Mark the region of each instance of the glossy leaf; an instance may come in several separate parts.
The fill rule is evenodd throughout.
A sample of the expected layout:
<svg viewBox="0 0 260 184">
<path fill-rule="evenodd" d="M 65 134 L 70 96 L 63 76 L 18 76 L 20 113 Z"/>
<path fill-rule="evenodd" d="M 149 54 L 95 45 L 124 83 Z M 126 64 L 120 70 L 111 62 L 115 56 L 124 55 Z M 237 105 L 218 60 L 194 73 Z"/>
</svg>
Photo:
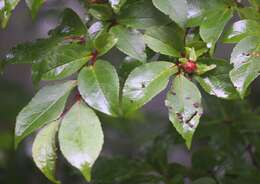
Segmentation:
<svg viewBox="0 0 260 184">
<path fill-rule="evenodd" d="M 234 23 L 231 28 L 230 28 L 226 31 L 224 36 L 223 38 L 223 42 L 228 43 L 236 43 L 248 36 L 259 36 L 260 38 L 260 27 L 259 23 L 253 20 L 245 19 L 246 20 L 241 20 Z"/>
<path fill-rule="evenodd" d="M 34 18 L 36 17 L 38 12 L 41 7 L 45 2 L 45 0 L 26 0 L 27 5 L 29 8 L 31 12 L 31 16 Z"/>
<path fill-rule="evenodd" d="M 38 81 L 42 79 L 42 74 L 45 80 L 55 80 L 63 78 L 68 76 L 75 72 L 83 65 L 87 62 L 90 55 L 92 51 L 92 47 L 87 43 L 81 43 L 81 39 L 86 39 L 81 35 L 86 33 L 86 29 L 84 25 L 76 13 L 69 9 L 66 9 L 63 14 L 63 19 L 61 25 L 56 28 L 50 32 L 51 37 L 44 39 L 40 39 L 34 42 L 22 44 L 12 49 L 6 55 L 3 62 L 12 64 L 21 63 L 25 63 L 32 64 L 33 76 L 34 80 Z M 75 64 L 72 68 L 71 66 Z"/>
<path fill-rule="evenodd" d="M 70 76 L 78 71 L 88 62 L 91 57 L 89 56 L 85 57 L 84 57 L 81 59 L 76 60 L 62 65 L 50 70 L 42 75 L 41 79 L 44 80 L 58 80 L 63 79 L 69 76 Z"/>
<path fill-rule="evenodd" d="M 135 30 L 128 29 L 122 26 L 117 26 L 112 28 L 111 27 L 111 31 L 118 40 L 117 44 L 117 48 L 121 51 L 130 56 L 138 60 L 142 61 L 146 61 L 145 44 L 143 36 L 139 31 Z"/>
<path fill-rule="evenodd" d="M 32 99 L 28 105 L 22 109 L 22 110 L 18 115 L 16 120 L 15 133 L 15 141 L 16 147 L 20 141 L 37 129 L 48 123 L 57 119 L 62 113 L 64 109 L 66 102 L 71 90 L 75 87 L 76 83 L 75 81 L 70 81 L 52 86 L 47 86 L 42 88 Z"/>
<path fill-rule="evenodd" d="M 123 90 L 123 109 L 126 114 L 134 111 L 141 107 L 162 91 L 167 86 L 170 76 L 177 72 L 177 67 L 172 63 L 160 61 L 161 62 L 155 62 L 144 64 L 136 68 L 131 72 L 126 81 Z"/>
<path fill-rule="evenodd" d="M 169 25 L 171 26 L 154 27 L 149 29 L 145 32 L 144 38 L 145 42 L 148 46 L 149 47 L 156 52 L 167 55 L 175 57 L 179 57 L 181 56 L 180 51 L 181 53 L 184 49 L 183 41 L 184 37 L 184 32 L 174 24 Z"/>
<path fill-rule="evenodd" d="M 210 48 L 214 48 L 215 47 L 215 43 L 217 42 L 221 35 L 227 22 L 230 20 L 233 15 L 232 14 L 232 9 L 228 8 L 224 9 L 217 9 L 219 10 L 209 12 L 205 17 L 202 23 L 201 24 L 200 30 L 200 34 L 202 38 L 208 45 L 206 45 Z"/>
<path fill-rule="evenodd" d="M 197 63 L 202 64 L 209 66 L 210 65 L 215 65 L 216 67 L 212 70 L 202 75 L 198 76 L 196 76 L 196 79 L 200 84 L 205 91 L 212 95 L 216 96 L 220 98 L 229 99 L 235 99 L 239 97 L 238 93 L 237 93 L 235 88 L 232 83 L 229 76 L 229 72 L 232 70 L 232 66 L 227 62 L 223 60 L 209 59 L 199 59 Z"/>
<path fill-rule="evenodd" d="M 82 102 L 78 100 L 73 106 L 67 114 L 63 117 L 61 124 L 58 137 L 59 138 L 60 148 L 62 153 L 69 163 L 80 170 L 87 181 L 91 180 L 91 168 L 99 155 L 101 151 L 103 143 L 103 134 L 101 124 L 98 118 L 95 113 Z"/>
<path fill-rule="evenodd" d="M 9 19 L 12 13 L 12 12 L 20 1 L 21 0 L 3 0 L 1 1 L 0 12 L 0 23 L 2 28 L 5 28 L 7 25 Z"/>
<path fill-rule="evenodd" d="M 141 29 L 146 29 L 153 26 L 158 26 L 165 25 L 171 21 L 162 13 L 158 10 L 152 5 L 151 0 L 137 0 L 135 1 L 127 1 L 127 2 L 122 8 L 118 16 L 118 22 L 119 24 L 134 28 Z"/>
<path fill-rule="evenodd" d="M 100 111 L 109 115 L 115 116 L 119 114 L 119 79 L 117 73 L 115 69 L 111 64 L 106 61 L 98 60 L 94 66 L 84 67 L 86 68 L 82 69 L 78 77 L 79 86 L 78 86 L 80 93 L 85 101 L 92 107 Z"/>
<path fill-rule="evenodd" d="M 54 121 L 42 129 L 37 135 L 34 141 L 32 149 L 32 156 L 34 161 L 37 166 L 41 171 L 48 179 L 54 183 L 61 183 L 55 179 L 55 172 L 57 156 L 56 153 L 57 149 L 56 140 L 56 136 L 59 126 L 59 121 Z"/>
<path fill-rule="evenodd" d="M 155 7 L 156 7 L 160 10 L 167 15 L 181 27 L 183 27 L 186 25 L 187 19 L 187 14 L 188 8 L 187 1 L 185 0 L 152 0 Z"/>
<path fill-rule="evenodd" d="M 122 62 L 119 69 L 120 82 L 123 82 L 124 83 L 127 78 L 132 71 L 137 67 L 143 64 L 142 62 L 128 56 L 122 61 Z"/>
<path fill-rule="evenodd" d="M 200 118 L 202 114 L 203 110 L 201 106 L 201 96 L 200 92 L 196 86 L 189 80 L 182 75 L 177 75 L 173 80 L 172 88 L 168 93 L 165 103 L 169 110 L 169 119 L 173 124 L 179 134 L 185 139 L 187 147 L 189 148 L 191 147 L 192 139 L 194 133 L 199 123 Z"/>
<path fill-rule="evenodd" d="M 72 10 L 72 9 L 67 8 L 62 12 L 61 17 L 61 22 L 59 26 L 49 32 L 50 35 L 55 36 L 61 36 L 78 35 L 85 35 L 86 33 L 86 27 L 77 13 Z"/>
<path fill-rule="evenodd" d="M 231 56 L 231 63 L 234 64 L 234 69 L 230 72 L 230 76 L 233 83 L 242 98 L 244 97 L 249 86 L 259 75 L 260 67 L 260 54 L 259 56 L 260 50 L 260 39 L 257 37 L 250 36 L 252 37 L 247 37 L 239 42 L 234 49 Z"/>
<path fill-rule="evenodd" d="M 209 12 L 216 11 L 214 10 L 220 9 L 224 9 L 228 1 L 224 0 L 206 0 L 208 1 L 202 0 L 187 0 L 188 5 L 187 14 L 188 21 L 186 26 L 189 27 L 193 27 L 198 26 L 202 23 L 203 19 L 207 14 Z"/>
</svg>

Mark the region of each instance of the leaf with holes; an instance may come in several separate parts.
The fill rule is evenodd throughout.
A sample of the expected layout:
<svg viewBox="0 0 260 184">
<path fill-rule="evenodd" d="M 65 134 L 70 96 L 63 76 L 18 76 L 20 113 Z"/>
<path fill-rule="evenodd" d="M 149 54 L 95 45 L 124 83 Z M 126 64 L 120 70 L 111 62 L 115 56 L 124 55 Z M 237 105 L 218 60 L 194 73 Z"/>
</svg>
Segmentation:
<svg viewBox="0 0 260 184">
<path fill-rule="evenodd" d="M 22 109 L 22 110 L 18 115 L 16 120 L 15 133 L 15 145 L 17 146 L 20 142 L 23 139 L 37 129 L 50 122 L 55 120 L 59 118 L 63 111 L 68 97 L 71 91 L 76 85 L 76 81 L 67 81 L 67 82 L 50 86 L 43 87 L 32 99 L 28 105 Z"/>
<path fill-rule="evenodd" d="M 231 28 L 228 29 L 225 33 L 223 37 L 223 42 L 226 43 L 236 43 L 240 41 L 244 38 L 248 36 L 256 36 L 260 37 L 260 26 L 258 22 L 253 20 L 245 19 L 246 20 L 241 20 L 234 23 Z"/>
<path fill-rule="evenodd" d="M 62 120 L 60 128 L 58 137 L 60 145 L 61 152 L 71 165 L 79 169 L 87 181 L 90 181 L 91 177 L 91 168 L 98 157 L 101 151 L 103 143 L 103 133 L 100 121 L 94 112 L 82 102 L 78 100 L 72 107 Z"/>
<path fill-rule="evenodd" d="M 54 176 L 56 165 L 57 156 L 56 153 L 57 149 L 56 140 L 56 136 L 59 126 L 59 121 L 54 121 L 42 129 L 37 135 L 34 141 L 32 149 L 32 154 L 34 162 L 44 175 L 51 181 L 58 184 L 59 183 L 61 183 L 55 179 L 55 174 Z"/>
<path fill-rule="evenodd" d="M 249 36 L 251 37 L 247 37 L 239 42 L 234 49 L 231 56 L 231 63 L 234 64 L 234 69 L 230 72 L 230 76 L 233 83 L 242 98 L 244 98 L 248 88 L 253 81 L 259 76 L 260 72 L 260 39 L 259 37 Z"/>
<path fill-rule="evenodd" d="M 189 148 L 191 147 L 192 139 L 194 133 L 199 123 L 200 118 L 203 112 L 201 101 L 201 96 L 200 92 L 196 86 L 189 80 L 182 75 L 177 75 L 173 80 L 172 88 L 168 93 L 165 103 L 169 110 L 169 118 L 173 124 L 179 134 L 185 139 L 187 147 Z"/>
</svg>

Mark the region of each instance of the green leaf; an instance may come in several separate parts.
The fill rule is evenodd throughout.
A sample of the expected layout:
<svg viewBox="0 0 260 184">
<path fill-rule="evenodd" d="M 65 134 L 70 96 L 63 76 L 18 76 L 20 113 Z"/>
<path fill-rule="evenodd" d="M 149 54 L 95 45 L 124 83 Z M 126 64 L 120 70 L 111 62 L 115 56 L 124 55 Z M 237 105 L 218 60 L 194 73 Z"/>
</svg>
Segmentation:
<svg viewBox="0 0 260 184">
<path fill-rule="evenodd" d="M 216 184 L 215 180 L 211 178 L 207 177 L 202 178 L 198 179 L 191 183 L 194 184 Z"/>
<path fill-rule="evenodd" d="M 240 41 L 244 38 L 248 36 L 259 36 L 260 38 L 260 27 L 259 23 L 253 20 L 245 19 L 246 20 L 241 20 L 234 23 L 225 33 L 223 37 L 223 42 L 226 43 L 236 43 Z"/>
<path fill-rule="evenodd" d="M 187 0 L 188 5 L 187 12 L 187 16 L 188 20 L 186 26 L 189 27 L 195 27 L 200 25 L 203 20 L 203 19 L 208 12 L 214 11 L 217 9 L 221 9 L 225 8 L 226 2 L 225 0 L 217 0 L 219 1 L 213 0 L 206 0 L 208 1 L 202 0 Z"/>
<path fill-rule="evenodd" d="M 78 71 L 88 62 L 91 57 L 92 56 L 87 56 L 81 59 L 78 59 L 74 61 L 69 62 L 50 70 L 42 75 L 42 80 L 58 80 L 63 79 L 69 76 L 70 76 Z"/>
<path fill-rule="evenodd" d="M 99 20 L 104 20 L 102 21 L 110 20 L 113 15 L 113 12 L 111 7 L 107 4 L 94 4 L 90 6 L 89 10 L 88 10 L 90 14 L 94 17 Z"/>
<path fill-rule="evenodd" d="M 111 27 L 111 31 L 118 40 L 117 44 L 117 48 L 124 53 L 138 60 L 142 61 L 146 61 L 145 44 L 143 36 L 139 31 L 135 30 L 128 29 L 122 26 L 116 26 L 112 28 Z"/>
<path fill-rule="evenodd" d="M 173 84 L 171 89 L 168 93 L 165 103 L 169 110 L 169 118 L 173 124 L 179 134 L 185 139 L 187 147 L 189 148 L 191 147 L 192 139 L 194 133 L 199 123 L 200 118 L 202 114 L 203 110 L 201 106 L 201 95 L 198 89 L 191 81 L 187 79 L 182 75 L 177 75 L 173 81 Z"/>
<path fill-rule="evenodd" d="M 40 39 L 34 42 L 30 43 L 25 43 L 17 46 L 7 53 L 3 61 L 5 63 L 15 64 L 18 63 L 25 63 L 32 64 L 33 73 L 33 77 L 35 81 L 41 80 L 43 74 L 45 80 L 55 80 L 63 78 L 68 76 L 75 72 L 83 65 L 87 62 L 90 55 L 92 51 L 92 45 L 87 43 L 81 43 L 81 38 L 86 39 L 81 35 L 86 33 L 86 29 L 84 25 L 81 21 L 79 17 L 70 9 L 66 9 L 63 14 L 63 20 L 60 26 L 59 26 L 50 32 L 51 37 L 46 39 Z M 76 65 L 72 67 L 72 65 Z"/>
<path fill-rule="evenodd" d="M 94 46 L 97 51 L 99 56 L 100 56 L 106 53 L 113 48 L 116 44 L 118 40 L 116 36 L 115 35 L 108 32 L 108 27 L 104 27 L 106 28 L 101 29 L 99 33 L 98 32 L 94 39 Z"/>
<path fill-rule="evenodd" d="M 164 89 L 165 89 L 168 83 L 170 76 L 177 72 L 177 68 L 175 64 L 167 62 L 161 61 L 159 62 L 153 62 L 141 65 L 133 70 L 126 81 L 123 90 L 123 109 L 126 114 L 132 112 L 136 110 L 148 102 L 154 97 L 158 94 Z"/>
<path fill-rule="evenodd" d="M 41 171 L 48 179 L 54 183 L 60 183 L 60 182 L 56 180 L 55 175 L 56 162 L 57 158 L 56 152 L 57 148 L 56 141 L 56 136 L 59 126 L 59 121 L 54 121 L 42 129 L 37 135 L 34 141 L 32 149 L 32 156 L 34 161 L 37 166 Z"/>
<path fill-rule="evenodd" d="M 183 42 L 184 38 L 184 32 L 174 24 L 170 24 L 172 25 L 151 28 L 146 31 L 144 37 L 145 42 L 148 46 L 150 48 L 156 52 L 167 55 L 175 57 L 179 57 L 181 56 L 180 52 L 184 51 L 184 46 Z"/>
<path fill-rule="evenodd" d="M 101 124 L 98 118 L 95 113 L 82 102 L 78 100 L 73 106 L 67 114 L 63 117 L 61 124 L 58 137 L 60 145 L 61 152 L 71 165 L 79 169 L 82 173 L 87 181 L 90 181 L 91 177 L 91 168 L 99 155 L 101 151 L 104 139 Z"/>
<path fill-rule="evenodd" d="M 199 59 L 197 64 L 203 64 L 208 66 L 210 65 L 214 65 L 216 66 L 213 70 L 209 71 L 202 75 L 198 76 L 196 76 L 196 79 L 207 93 L 216 96 L 220 98 L 229 99 L 237 99 L 239 96 L 229 77 L 229 73 L 232 69 L 232 66 L 227 62 L 223 60 L 211 59 Z"/>
<path fill-rule="evenodd" d="M 245 96 L 247 89 L 252 82 L 259 76 L 260 68 L 260 56 L 259 58 L 260 50 L 260 39 L 259 37 L 249 36 L 251 37 L 247 37 L 239 42 L 234 49 L 231 56 L 231 63 L 234 64 L 234 69 L 230 72 L 230 76 L 233 83 L 242 98 Z"/>
<path fill-rule="evenodd" d="M 232 9 L 228 8 L 224 8 L 226 9 L 221 9 L 214 11 L 209 12 L 205 17 L 201 25 L 200 30 L 200 34 L 203 40 L 208 44 L 208 48 L 214 48 L 216 43 L 220 37 L 223 31 L 226 24 L 231 18 L 233 16 L 232 11 Z"/>
<path fill-rule="evenodd" d="M 134 1 L 128 1 L 122 8 L 118 16 L 118 23 L 126 26 L 129 27 L 140 29 L 146 29 L 153 26 L 158 26 L 165 25 L 171 21 L 164 15 L 164 14 L 159 11 L 152 5 L 151 0 L 138 0 Z"/>
<path fill-rule="evenodd" d="M 49 34 L 53 36 L 61 36 L 78 35 L 85 35 L 87 30 L 85 25 L 82 21 L 81 19 L 76 12 L 75 12 L 71 9 L 67 8 L 62 12 L 61 17 L 61 21 L 60 25 L 55 28 L 55 29 L 50 31 Z"/>
<path fill-rule="evenodd" d="M 116 13 L 118 13 L 123 5 L 125 4 L 127 0 L 109 0 L 109 2 L 111 6 Z"/>
<path fill-rule="evenodd" d="M 2 28 L 5 28 L 6 27 L 13 10 L 14 10 L 17 5 L 20 1 L 21 0 L 5 0 L 0 2 L 3 3 L 1 7 L 0 8 L 0 23 Z"/>
<path fill-rule="evenodd" d="M 22 110 L 18 115 L 16 120 L 15 133 L 15 145 L 17 146 L 20 142 L 23 139 L 37 129 L 48 123 L 57 119 L 61 115 L 63 111 L 68 97 L 71 91 L 76 85 L 76 81 L 70 81 L 52 86 L 47 86 L 42 88 L 32 99 L 30 103 L 25 107 Z"/>
<path fill-rule="evenodd" d="M 45 0 L 26 0 L 27 5 L 29 8 L 30 9 L 32 18 L 35 19 L 39 10 L 41 7 L 45 2 Z"/>
<path fill-rule="evenodd" d="M 187 19 L 187 14 L 188 8 L 187 1 L 185 0 L 152 0 L 154 6 L 167 15 L 181 27 L 183 27 L 186 25 Z"/>
<path fill-rule="evenodd" d="M 82 69 L 78 77 L 79 86 L 78 86 L 80 93 L 85 101 L 92 107 L 100 111 L 109 115 L 116 116 L 119 114 L 119 79 L 117 73 L 115 69 L 108 61 L 98 60 L 94 66 L 84 67 L 86 68 Z"/>
</svg>

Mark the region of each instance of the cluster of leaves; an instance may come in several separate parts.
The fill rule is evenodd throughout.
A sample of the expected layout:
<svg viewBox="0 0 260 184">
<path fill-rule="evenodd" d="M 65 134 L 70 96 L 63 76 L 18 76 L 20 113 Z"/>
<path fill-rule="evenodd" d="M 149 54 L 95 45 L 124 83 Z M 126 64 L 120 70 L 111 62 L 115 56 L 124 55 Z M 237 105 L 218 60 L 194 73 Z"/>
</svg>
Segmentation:
<svg viewBox="0 0 260 184">
<path fill-rule="evenodd" d="M 100 121 L 92 109 L 114 117 L 126 116 L 140 108 L 165 89 L 169 82 L 170 78 L 173 78 L 165 103 L 169 110 L 169 118 L 178 132 L 186 140 L 186 144 L 190 149 L 193 135 L 203 114 L 201 93 L 197 86 L 197 83 L 209 94 L 225 99 L 233 100 L 246 95 L 248 87 L 259 74 L 258 62 L 260 53 L 259 10 L 260 1 L 256 0 L 250 0 L 252 6 L 246 7 L 234 0 L 127 0 L 93 0 L 85 1 L 80 1 L 86 5 L 87 11 L 92 19 L 85 25 L 74 11 L 67 9 L 63 12 L 61 24 L 49 32 L 49 37 L 30 43 L 21 44 L 11 50 L 1 62 L 1 67 L 8 63 L 12 64 L 27 63 L 32 65 L 32 77 L 36 87 L 41 80 L 49 81 L 65 79 L 73 74 L 78 73 L 77 80 L 70 80 L 40 89 L 32 100 L 18 115 L 15 130 L 15 138 L 16 146 L 27 136 L 38 129 L 44 127 L 36 136 L 33 147 L 33 157 L 36 164 L 47 177 L 54 182 L 58 183 L 54 176 L 57 145 L 55 140 L 58 133 L 59 147 L 62 153 L 69 163 L 79 169 L 88 181 L 90 177 L 90 171 L 102 148 L 103 142 L 103 134 Z M 222 34 L 226 25 L 236 12 L 240 14 L 241 20 L 237 22 L 223 34 L 223 43 L 234 43 L 239 42 L 233 51 L 230 64 L 226 61 L 212 58 L 215 50 L 215 46 Z M 115 47 L 128 56 L 117 69 L 110 62 L 98 59 Z M 5 25 L 12 11 L 19 1 L 10 1 L 6 0 L 0 8 L 0 22 Z M 40 0 L 27 1 L 34 17 L 44 1 Z M 73 88 L 77 88 L 74 97 L 74 105 L 65 107 L 68 98 Z"/>
</svg>

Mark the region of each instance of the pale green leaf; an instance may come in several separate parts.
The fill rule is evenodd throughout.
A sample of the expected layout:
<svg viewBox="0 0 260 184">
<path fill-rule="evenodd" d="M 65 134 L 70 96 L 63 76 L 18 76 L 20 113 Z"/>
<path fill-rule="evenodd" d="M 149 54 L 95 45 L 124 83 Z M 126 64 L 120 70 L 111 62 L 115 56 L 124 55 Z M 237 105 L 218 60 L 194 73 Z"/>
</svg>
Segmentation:
<svg viewBox="0 0 260 184">
<path fill-rule="evenodd" d="M 260 39 L 259 37 L 249 36 L 240 41 L 236 46 L 233 51 L 231 57 L 231 63 L 234 64 L 234 69 L 230 72 L 230 76 L 233 83 L 242 98 L 244 97 L 250 84 L 259 76 L 260 72 Z"/>
<path fill-rule="evenodd" d="M 187 147 L 189 148 L 191 147 L 192 139 L 194 133 L 199 123 L 203 110 L 201 106 L 201 96 L 200 92 L 196 86 L 196 85 L 182 75 L 177 75 L 173 80 L 172 88 L 168 93 L 165 103 L 169 110 L 169 119 L 173 124 L 179 134 L 185 139 Z"/>
<path fill-rule="evenodd" d="M 90 181 L 91 177 L 91 169 L 94 163 L 98 157 L 101 151 L 104 139 L 101 124 L 98 118 L 94 112 L 81 101 L 77 101 L 72 107 L 62 120 L 60 128 L 58 137 L 61 151 L 64 156 L 70 164 L 79 169 L 82 173 L 87 181 Z"/>
<path fill-rule="evenodd" d="M 57 150 L 56 140 L 56 136 L 59 126 L 59 121 L 54 121 L 42 129 L 37 135 L 34 141 L 32 149 L 32 156 L 34 161 L 37 166 L 41 171 L 48 179 L 54 183 L 61 183 L 55 179 L 55 172 L 57 156 L 56 152 Z"/>
</svg>

